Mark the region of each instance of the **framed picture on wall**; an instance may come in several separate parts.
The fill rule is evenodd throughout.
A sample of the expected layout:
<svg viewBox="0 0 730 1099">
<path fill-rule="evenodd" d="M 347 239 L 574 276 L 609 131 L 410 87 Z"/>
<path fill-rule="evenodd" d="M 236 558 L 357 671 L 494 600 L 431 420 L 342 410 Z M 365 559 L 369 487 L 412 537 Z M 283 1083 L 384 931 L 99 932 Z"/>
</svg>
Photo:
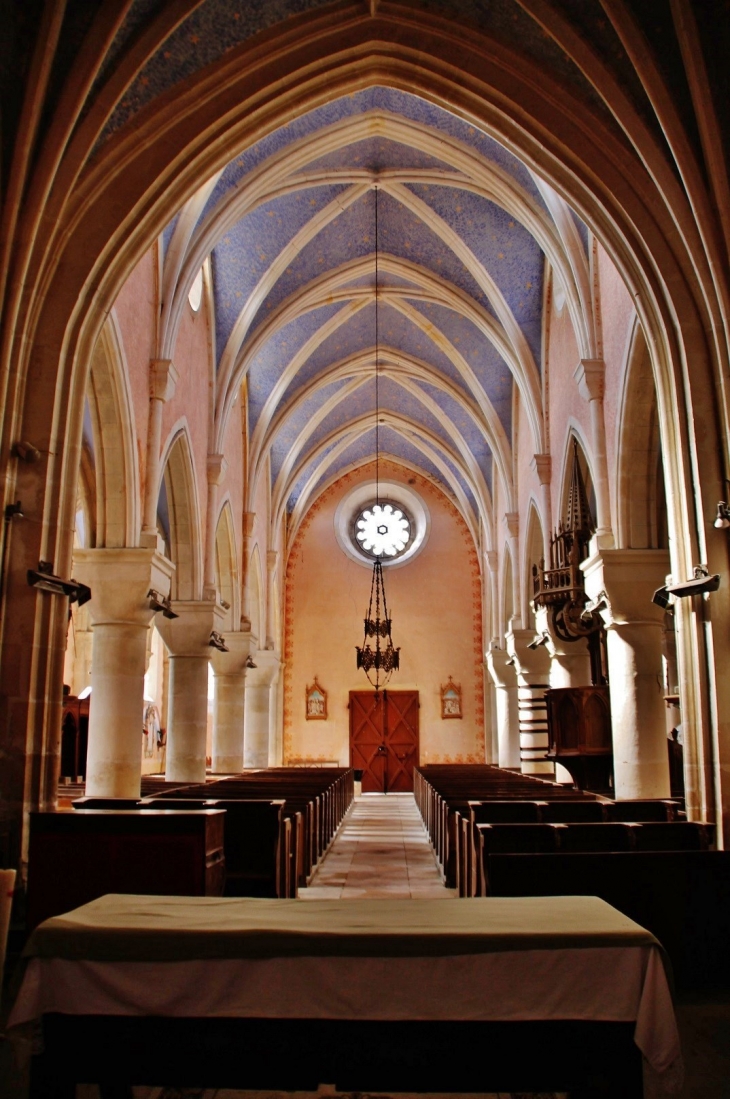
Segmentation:
<svg viewBox="0 0 730 1099">
<path fill-rule="evenodd" d="M 306 706 L 305 715 L 307 720 L 327 720 L 327 693 L 318 683 L 316 676 L 313 685 L 306 687 Z"/>
<path fill-rule="evenodd" d="M 441 719 L 462 718 L 462 696 L 461 685 L 454 683 L 452 677 L 449 676 L 448 684 L 441 686 Z"/>
</svg>

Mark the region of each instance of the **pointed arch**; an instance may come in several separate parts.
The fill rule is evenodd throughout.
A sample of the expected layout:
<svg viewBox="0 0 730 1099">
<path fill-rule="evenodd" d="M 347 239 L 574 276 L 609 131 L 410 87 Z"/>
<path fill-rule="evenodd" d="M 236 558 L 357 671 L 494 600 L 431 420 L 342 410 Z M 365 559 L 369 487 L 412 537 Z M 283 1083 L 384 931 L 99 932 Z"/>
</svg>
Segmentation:
<svg viewBox="0 0 730 1099">
<path fill-rule="evenodd" d="M 238 561 L 234 531 L 233 514 L 230 499 L 226 499 L 220 511 L 215 536 L 215 560 L 216 586 L 222 604 L 227 607 L 223 625 L 223 631 L 230 631 L 235 629 L 240 620 L 240 586 Z"/>
<path fill-rule="evenodd" d="M 172 580 L 172 597 L 178 600 L 195 600 L 200 598 L 202 583 L 202 567 L 201 520 L 190 438 L 186 421 L 182 422 L 174 429 L 164 450 L 161 465 L 163 470 L 159 500 L 166 502 L 167 528 L 170 556 L 176 567 Z"/>
<path fill-rule="evenodd" d="M 667 509 L 656 390 L 646 338 L 637 318 L 631 337 L 623 377 L 623 385 L 617 428 L 616 496 L 617 504 L 617 543 L 620 548 L 667 548 Z"/>
<path fill-rule="evenodd" d="M 138 545 L 140 525 L 140 495 L 136 440 L 132 401 L 126 364 L 115 312 L 112 310 L 93 349 L 87 385 L 87 396 L 93 439 L 96 497 L 95 510 L 95 546 L 108 548 Z"/>
</svg>

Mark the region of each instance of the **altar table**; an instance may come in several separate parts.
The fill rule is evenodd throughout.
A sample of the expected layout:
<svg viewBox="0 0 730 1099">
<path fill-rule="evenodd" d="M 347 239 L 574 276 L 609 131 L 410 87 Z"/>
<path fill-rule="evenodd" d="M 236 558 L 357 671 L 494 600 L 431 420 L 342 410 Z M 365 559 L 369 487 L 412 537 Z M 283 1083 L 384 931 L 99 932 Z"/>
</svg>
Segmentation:
<svg viewBox="0 0 730 1099">
<path fill-rule="evenodd" d="M 9 1026 L 43 1020 L 47 1048 L 37 1063 L 44 1078 L 135 1083 L 314 1089 L 322 1082 L 356 1090 L 571 1090 L 574 1095 L 641 1096 L 638 1048 L 660 1078 L 676 1085 L 681 1076 L 681 1054 L 662 950 L 650 933 L 595 897 L 311 901 L 200 897 L 192 898 L 109 895 L 41 925 L 28 942 L 26 972 Z"/>
</svg>

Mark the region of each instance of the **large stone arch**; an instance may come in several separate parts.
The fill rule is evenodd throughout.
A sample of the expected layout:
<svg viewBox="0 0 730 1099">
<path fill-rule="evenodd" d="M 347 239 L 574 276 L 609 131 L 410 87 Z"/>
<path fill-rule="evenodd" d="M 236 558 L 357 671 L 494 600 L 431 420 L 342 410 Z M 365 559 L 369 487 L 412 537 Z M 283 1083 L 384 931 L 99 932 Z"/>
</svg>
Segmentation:
<svg viewBox="0 0 730 1099">
<path fill-rule="evenodd" d="M 85 166 L 104 119 L 91 110 L 18 220 L 20 251 L 9 310 L 15 322 L 4 346 L 2 385 L 7 413 L 0 454 L 15 465 L 1 470 L 8 496 L 33 499 L 37 522 L 10 547 L 10 567 L 19 573 L 42 557 L 64 573 L 70 565 L 84 393 L 91 353 L 109 310 L 132 267 L 182 203 L 239 149 L 327 99 L 377 82 L 406 89 L 484 128 L 533 167 L 572 204 L 603 242 L 634 297 L 651 351 L 665 464 L 673 573 L 687 575 L 700 559 L 725 578 L 712 612 L 729 617 L 727 542 L 706 536 L 728 464 L 721 305 L 689 201 L 659 146 L 599 60 L 556 14 L 552 34 L 608 100 L 621 130 L 600 120 L 574 93 L 506 46 L 476 32 L 465 35 L 440 16 L 397 5 L 368 19 L 360 2 L 316 11 L 239 47 L 142 112 Z M 67 612 L 61 599 L 41 599 L 21 584 L 7 585 L 5 616 L 30 625 L 4 650 L 2 722 L 9 728 L 9 752 L 20 759 L 52 756 L 58 732 L 57 695 Z M 719 732 L 712 714 L 730 712 L 730 682 L 714 674 L 713 659 L 723 668 L 729 655 L 727 639 L 709 626 L 683 605 L 680 660 L 688 749 L 709 776 Z M 25 763 L 7 769 L 12 776 L 1 788 L 11 806 L 52 800 L 52 771 L 40 766 L 26 784 Z M 42 468 L 31 470 L 7 458 L 19 437 L 32 439 L 45 456 Z M 689 808 L 712 811 L 712 786 L 708 779 L 701 792 L 688 788 Z"/>
</svg>

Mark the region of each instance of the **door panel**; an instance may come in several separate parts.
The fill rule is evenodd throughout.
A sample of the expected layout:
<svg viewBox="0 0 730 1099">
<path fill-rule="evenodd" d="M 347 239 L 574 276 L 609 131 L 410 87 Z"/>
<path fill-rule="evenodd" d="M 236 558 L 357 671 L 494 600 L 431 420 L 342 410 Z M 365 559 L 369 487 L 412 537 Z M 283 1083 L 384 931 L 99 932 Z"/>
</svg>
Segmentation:
<svg viewBox="0 0 730 1099">
<path fill-rule="evenodd" d="M 350 692 L 350 728 L 351 766 L 363 771 L 362 792 L 410 792 L 413 788 L 413 770 L 418 762 L 418 692 L 412 691 Z"/>
</svg>

